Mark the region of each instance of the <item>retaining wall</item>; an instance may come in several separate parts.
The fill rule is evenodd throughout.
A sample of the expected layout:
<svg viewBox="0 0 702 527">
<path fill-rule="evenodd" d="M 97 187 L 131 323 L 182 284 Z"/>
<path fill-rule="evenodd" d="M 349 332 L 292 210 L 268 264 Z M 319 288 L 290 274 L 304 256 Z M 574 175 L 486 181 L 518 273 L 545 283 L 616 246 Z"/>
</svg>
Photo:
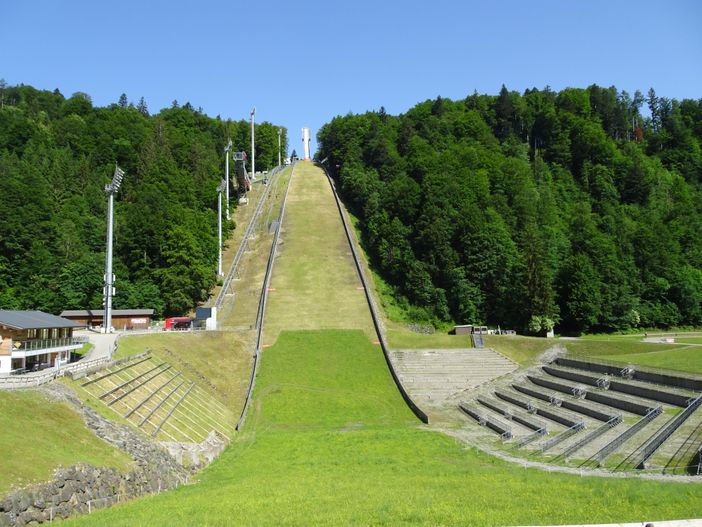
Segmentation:
<svg viewBox="0 0 702 527">
<path fill-rule="evenodd" d="M 588 406 L 582 403 L 559 397 L 561 407 L 574 411 L 578 413 L 592 417 L 598 420 L 606 422 L 616 416 L 606 413 L 594 408 Z M 514 384 L 513 387 L 521 392 L 546 401 L 550 401 L 551 396 L 524 386 Z"/>
<path fill-rule="evenodd" d="M 557 377 L 593 386 L 598 386 L 598 382 L 600 378 L 587 375 L 576 372 L 558 369 L 543 365 L 542 370 L 548 374 Z"/>
<path fill-rule="evenodd" d="M 506 409 L 491 401 L 481 397 L 478 397 L 477 401 L 487 407 L 505 416 L 509 419 L 535 431 L 543 429 L 544 425 L 530 420 L 518 414 L 513 413 Z"/>
<path fill-rule="evenodd" d="M 527 378 L 533 383 L 540 386 L 548 388 L 568 394 L 574 394 L 574 387 L 572 386 L 548 379 L 544 378 L 527 375 Z"/>
<path fill-rule="evenodd" d="M 659 372 L 647 370 L 640 370 L 637 368 L 633 373 L 633 378 L 639 380 L 664 385 L 696 391 L 702 391 L 702 379 L 685 375 L 678 375 L 671 373 Z M 554 361 L 558 365 L 617 376 L 621 376 L 621 371 L 626 366 L 622 366 L 593 362 L 588 360 L 560 357 Z"/>
<path fill-rule="evenodd" d="M 512 433 L 510 427 L 503 423 L 495 419 L 490 418 L 481 414 L 473 408 L 464 404 L 459 404 L 459 407 L 462 411 L 489 428 L 504 437 L 508 439 L 512 437 Z"/>
<path fill-rule="evenodd" d="M 687 407 L 690 397 L 682 395 L 640 386 L 619 381 L 611 380 L 609 390 L 630 394 L 636 396 L 682 407 Z"/>
<path fill-rule="evenodd" d="M 644 416 L 653 411 L 654 407 L 638 403 L 624 399 L 596 392 L 589 391 L 585 393 L 585 398 L 611 407 L 620 409 L 635 414 Z"/>
</svg>

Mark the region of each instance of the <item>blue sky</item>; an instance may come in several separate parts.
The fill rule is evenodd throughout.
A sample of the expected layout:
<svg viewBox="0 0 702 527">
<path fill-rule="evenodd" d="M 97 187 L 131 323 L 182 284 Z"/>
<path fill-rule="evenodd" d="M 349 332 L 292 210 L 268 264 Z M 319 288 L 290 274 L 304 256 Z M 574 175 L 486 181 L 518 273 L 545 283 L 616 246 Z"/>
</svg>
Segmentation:
<svg viewBox="0 0 702 527">
<path fill-rule="evenodd" d="M 392 114 L 404 112 L 416 103 L 439 95 L 455 99 L 474 92 L 496 94 L 504 82 L 509 89 L 585 87 L 592 83 L 645 93 L 652 85 L 660 95 L 672 98 L 702 98 L 702 1 L 518 1 L 486 2 L 434 0 L 430 2 L 368 0 L 239 1 L 201 0 L 196 2 L 160 1 L 0 0 L 0 76 L 10 84 L 23 83 L 46 89 L 59 88 L 65 96 L 81 90 L 90 94 L 96 106 L 114 103 L 124 91 L 135 103 L 142 95 L 153 113 L 175 100 L 201 106 L 206 113 L 234 119 L 248 118 L 250 107 L 257 106 L 257 118 L 288 127 L 291 147 L 301 151 L 300 128 L 308 125 L 313 133 L 336 115 L 384 108 Z"/>
</svg>

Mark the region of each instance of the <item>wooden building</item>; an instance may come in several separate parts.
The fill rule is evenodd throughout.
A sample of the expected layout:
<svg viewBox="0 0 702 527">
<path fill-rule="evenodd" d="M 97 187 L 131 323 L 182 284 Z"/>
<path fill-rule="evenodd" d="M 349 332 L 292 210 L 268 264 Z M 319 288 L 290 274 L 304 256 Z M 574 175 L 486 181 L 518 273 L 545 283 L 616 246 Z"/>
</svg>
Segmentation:
<svg viewBox="0 0 702 527">
<path fill-rule="evenodd" d="M 126 330 L 145 329 L 149 328 L 152 322 L 154 309 L 112 309 L 112 326 L 117 330 Z M 104 309 L 98 310 L 64 310 L 60 316 L 90 328 L 99 327 L 103 326 Z"/>
<path fill-rule="evenodd" d="M 69 362 L 71 351 L 81 348 L 86 339 L 73 337 L 73 330 L 83 325 L 60 317 L 39 311 L 26 311 L 0 310 L 0 374 L 20 373 L 55 366 L 57 361 L 63 364 Z"/>
</svg>

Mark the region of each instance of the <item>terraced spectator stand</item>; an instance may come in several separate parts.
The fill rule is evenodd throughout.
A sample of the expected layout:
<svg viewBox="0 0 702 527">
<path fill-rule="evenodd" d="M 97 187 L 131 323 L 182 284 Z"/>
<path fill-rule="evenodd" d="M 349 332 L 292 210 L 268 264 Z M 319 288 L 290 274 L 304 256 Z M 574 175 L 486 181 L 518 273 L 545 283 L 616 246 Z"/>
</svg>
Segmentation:
<svg viewBox="0 0 702 527">
<path fill-rule="evenodd" d="M 606 460 L 611 470 L 632 469 L 660 470 L 669 474 L 696 474 L 700 465 L 699 453 L 702 448 L 702 416 L 698 410 L 702 403 L 702 394 L 693 390 L 701 380 L 687 374 L 679 377 L 673 372 L 640 370 L 636 365 L 623 366 L 560 357 L 553 364 L 530 368 L 525 374 L 508 375 L 489 386 L 483 386 L 475 397 L 461 402 L 464 406 L 471 407 L 483 424 L 504 418 L 512 424 L 513 448 L 548 453 L 556 461 L 580 463 L 579 467 L 604 466 Z M 541 429 L 529 413 L 543 417 L 549 424 Z M 659 384 L 644 379 L 655 379 Z"/>
<path fill-rule="evenodd" d="M 699 475 L 702 471 L 702 420 L 690 433 L 680 445 L 673 456 L 670 459 L 662 471 L 666 474 L 679 474 L 684 475 L 688 474 Z"/>
<path fill-rule="evenodd" d="M 547 430 L 545 425 L 537 421 L 532 420 L 515 412 L 506 409 L 497 404 L 493 401 L 479 396 L 476 400 L 481 404 L 503 415 L 508 419 L 518 423 L 536 432 L 546 433 Z"/>
<path fill-rule="evenodd" d="M 646 463 L 661 445 L 702 405 L 702 395 L 694 400 L 685 410 L 673 418 L 643 445 L 626 460 L 633 459 L 634 466 L 638 469 L 646 469 Z"/>
<path fill-rule="evenodd" d="M 688 406 L 693 398 L 689 392 L 677 391 L 673 389 L 664 390 L 659 388 L 655 388 L 640 382 L 629 382 L 622 380 L 613 379 L 608 376 L 600 377 L 589 375 L 574 371 L 544 366 L 542 370 L 552 376 L 574 381 L 609 390 L 628 394 L 682 407 Z"/>
<path fill-rule="evenodd" d="M 494 418 L 487 417 L 479 412 L 478 410 L 471 406 L 464 403 L 458 405 L 461 410 L 468 415 L 476 420 L 481 426 L 485 426 L 490 429 L 499 434 L 502 440 L 507 440 L 512 438 L 512 432 L 509 426 Z"/>
<path fill-rule="evenodd" d="M 656 371 L 649 369 L 642 369 L 638 367 L 623 367 L 619 365 L 602 361 L 596 361 L 566 357 L 559 357 L 554 362 L 558 365 L 586 371 L 596 372 L 624 378 L 629 378 L 645 382 L 689 390 L 697 392 L 702 392 L 702 378 L 695 377 L 684 374 L 673 374 L 668 372 Z"/>
<path fill-rule="evenodd" d="M 620 414 L 619 416 L 615 416 L 599 427 L 587 434 L 587 435 L 565 449 L 561 456 L 565 459 L 569 458 L 586 445 L 590 443 L 604 434 L 608 431 L 622 422 L 622 418 Z"/>
<path fill-rule="evenodd" d="M 133 426 L 167 445 L 194 445 L 206 442 L 213 444 L 219 441 L 222 449 L 234 432 L 234 417 L 230 410 L 207 393 L 194 382 L 188 380 L 187 373 L 176 370 L 172 365 L 159 360 L 145 352 L 110 364 L 108 368 L 93 372 L 82 378 L 81 387 L 93 398 L 100 401 L 115 411 Z M 187 450 L 193 446 L 183 446 Z M 213 439 L 213 433 L 219 440 Z"/>
<path fill-rule="evenodd" d="M 403 349 L 391 351 L 391 358 L 400 380 L 405 388 L 411 395 L 431 406 L 440 406 L 456 396 L 514 371 L 518 368 L 517 364 L 490 349 L 466 348 L 468 349 Z"/>
</svg>

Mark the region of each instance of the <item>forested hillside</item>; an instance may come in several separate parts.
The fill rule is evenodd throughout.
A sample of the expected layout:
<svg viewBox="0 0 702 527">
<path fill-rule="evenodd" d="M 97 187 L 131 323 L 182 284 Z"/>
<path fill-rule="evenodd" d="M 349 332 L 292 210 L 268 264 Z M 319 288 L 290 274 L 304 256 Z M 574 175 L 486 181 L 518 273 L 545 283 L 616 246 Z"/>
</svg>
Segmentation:
<svg viewBox="0 0 702 527">
<path fill-rule="evenodd" d="M 94 107 L 88 94 L 77 93 L 67 99 L 57 91 L 41 91 L 28 86 L 8 87 L 0 80 L 0 303 L 0 309 L 41 309 L 49 312 L 101 307 L 105 253 L 106 213 L 105 184 L 111 180 L 116 162 L 126 173 L 115 204 L 115 240 L 116 308 L 155 308 L 157 315 L 182 313 L 206 298 L 216 279 L 217 251 L 217 187 L 224 174 L 224 147 L 231 136 L 234 149 L 250 151 L 250 124 L 212 118 L 187 103 L 181 106 L 174 100 L 171 107 L 151 116 L 143 98 L 135 105 L 123 94 L 116 103 L 105 107 Z M 266 122 L 256 125 L 256 168 L 263 171 L 278 164 L 278 127 Z M 287 141 L 283 134 L 283 151 Z"/>
<path fill-rule="evenodd" d="M 586 89 L 508 91 L 504 86 L 497 96 L 475 94 L 457 101 L 439 98 L 422 102 L 401 116 L 390 116 L 383 111 L 334 118 L 318 132 L 319 156 L 340 184 L 343 199 L 359 218 L 363 241 L 375 266 L 413 317 L 464 323 L 484 322 L 538 333 L 553 325 L 564 333 L 702 324 L 702 100 L 671 100 L 657 96 L 652 88 L 646 97 L 592 85 Z"/>
</svg>

